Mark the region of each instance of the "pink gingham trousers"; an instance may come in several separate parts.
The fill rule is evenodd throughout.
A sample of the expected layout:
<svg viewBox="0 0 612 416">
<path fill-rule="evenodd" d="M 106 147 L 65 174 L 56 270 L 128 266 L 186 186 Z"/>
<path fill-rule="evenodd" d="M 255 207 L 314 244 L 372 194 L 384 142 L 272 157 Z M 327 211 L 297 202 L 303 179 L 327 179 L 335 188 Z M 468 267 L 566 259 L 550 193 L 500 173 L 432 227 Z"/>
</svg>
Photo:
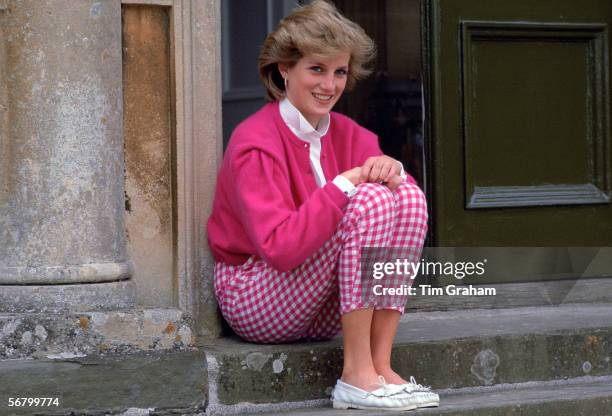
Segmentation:
<svg viewBox="0 0 612 416">
<path fill-rule="evenodd" d="M 360 263 L 361 247 L 414 247 L 422 248 L 427 230 L 427 206 L 424 194 L 415 184 L 403 183 L 392 193 L 385 185 L 365 183 L 358 186 L 348 205 L 335 233 L 317 252 L 298 267 L 288 272 L 281 272 L 272 268 L 261 258 L 252 255 L 243 265 L 234 266 L 216 262 L 214 280 L 215 294 L 223 316 L 237 335 L 248 341 L 258 343 L 280 343 L 301 340 L 322 340 L 331 338 L 341 331 L 341 315 L 364 307 L 360 286 Z M 404 306 L 391 307 L 373 305 L 374 309 L 394 309 L 403 314 Z"/>
</svg>

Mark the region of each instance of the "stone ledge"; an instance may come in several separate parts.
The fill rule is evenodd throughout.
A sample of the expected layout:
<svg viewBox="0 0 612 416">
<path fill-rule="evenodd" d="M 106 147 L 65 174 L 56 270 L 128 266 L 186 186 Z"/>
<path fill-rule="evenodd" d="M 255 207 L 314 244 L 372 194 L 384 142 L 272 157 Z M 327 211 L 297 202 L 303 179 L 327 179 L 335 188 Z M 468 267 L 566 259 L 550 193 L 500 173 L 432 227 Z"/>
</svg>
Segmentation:
<svg viewBox="0 0 612 416">
<path fill-rule="evenodd" d="M 71 359 L 93 355 L 101 355 L 120 352 L 133 353 L 142 351 L 183 350 L 192 350 L 195 343 L 191 319 L 178 309 L 166 308 L 138 309 L 118 311 L 96 311 L 76 313 L 65 313 L 45 314 L 41 313 L 19 314 L 0 314 L 0 360 L 29 358 L 40 359 Z"/>
<path fill-rule="evenodd" d="M 546 281 L 474 285 L 480 287 L 494 288 L 497 292 L 496 296 L 450 296 L 446 295 L 436 296 L 431 295 L 425 296 L 418 294 L 410 298 L 405 309 L 410 312 L 480 309 L 495 309 L 569 304 L 600 303 L 612 303 L 612 278 L 582 278 L 576 279 Z"/>
<path fill-rule="evenodd" d="M 612 375 L 612 304 L 566 305 L 495 310 L 478 310 L 426 313 L 411 313 L 404 315 L 394 343 L 392 362 L 395 369 L 406 377 L 412 375 L 421 383 L 440 388 L 470 387 L 584 376 Z M 266 404 L 288 402 L 303 402 L 328 398 L 342 365 L 342 347 L 340 337 L 329 341 L 304 344 L 260 345 L 246 343 L 236 338 L 227 338 L 208 345 L 206 349 L 209 379 L 209 398 L 211 406 L 219 408 L 249 404 Z"/>
<path fill-rule="evenodd" d="M 92 263 L 77 265 L 43 266 L 0 266 L 0 281 L 2 285 L 42 285 L 100 283 L 129 279 L 133 272 L 133 265 L 131 261 L 123 261 L 125 262 Z"/>
<path fill-rule="evenodd" d="M 130 280 L 101 283 L 67 284 L 39 285 L 0 285 L 0 313 L 52 313 L 90 311 L 108 311 L 126 309 L 135 307 L 136 291 L 135 283 Z"/>
<path fill-rule="evenodd" d="M 612 377 L 581 377 L 574 379 L 550 382 L 532 382 L 506 385 L 490 388 L 446 390 L 440 392 L 441 404 L 440 408 L 421 409 L 409 412 L 369 411 L 358 411 L 361 416 L 388 416 L 413 414 L 417 415 L 472 416 L 521 416 L 528 415 L 551 416 L 600 416 L 609 415 L 612 407 Z M 331 408 L 331 403 L 327 403 L 324 408 L 286 411 L 259 414 L 263 416 L 347 416 L 347 410 L 338 410 Z"/>
<path fill-rule="evenodd" d="M 194 414 L 204 411 L 206 403 L 207 380 L 205 358 L 202 351 L 164 351 L 129 353 L 114 353 L 101 356 L 77 357 L 66 359 L 6 360 L 0 362 L 0 395 L 3 399 L 0 408 L 0 415 L 96 415 L 119 414 L 130 415 Z M 59 406 L 39 407 L 8 408 L 8 397 L 45 397 L 58 398 Z M 140 408 L 140 412 L 129 411 L 128 408 Z"/>
</svg>

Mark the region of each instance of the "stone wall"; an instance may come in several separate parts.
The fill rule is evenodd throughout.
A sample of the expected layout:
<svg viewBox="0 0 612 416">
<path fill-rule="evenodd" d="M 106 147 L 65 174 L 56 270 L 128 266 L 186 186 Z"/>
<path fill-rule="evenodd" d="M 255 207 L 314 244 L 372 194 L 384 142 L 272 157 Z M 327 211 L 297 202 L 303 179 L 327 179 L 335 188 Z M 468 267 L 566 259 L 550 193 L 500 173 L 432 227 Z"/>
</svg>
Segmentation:
<svg viewBox="0 0 612 416">
<path fill-rule="evenodd" d="M 213 262 L 206 244 L 205 223 L 212 205 L 212 196 L 222 149 L 220 113 L 219 30 L 219 0 L 79 0 L 0 0 L 0 242 L 0 313 L 65 313 L 128 311 L 136 316 L 140 308 L 175 308 L 191 319 L 193 333 L 212 339 L 220 335 L 221 327 L 212 289 Z M 147 211 L 126 196 L 126 169 L 135 167 L 127 177 L 127 191 L 137 181 L 139 190 L 163 189 L 163 207 L 166 230 L 159 241 L 145 241 L 138 258 L 140 275 L 135 279 L 135 259 L 126 230 L 126 209 Z M 133 21 L 142 23 L 142 10 L 161 16 L 164 33 L 148 33 L 146 24 L 134 30 L 143 45 L 157 53 L 164 66 L 142 54 L 127 79 L 124 66 L 135 56 L 121 47 L 126 47 L 121 8 L 143 7 Z M 134 114 L 140 117 L 129 132 L 124 124 L 126 95 L 125 79 L 132 80 L 139 91 L 131 105 L 150 104 Z M 151 225 L 146 215 L 129 227 L 133 235 L 147 236 Z M 141 134 L 137 146 L 127 146 L 126 133 Z M 150 155 L 126 166 L 127 155 L 137 155 Z M 150 130 L 159 137 L 142 130 L 155 123 L 164 128 Z"/>
</svg>

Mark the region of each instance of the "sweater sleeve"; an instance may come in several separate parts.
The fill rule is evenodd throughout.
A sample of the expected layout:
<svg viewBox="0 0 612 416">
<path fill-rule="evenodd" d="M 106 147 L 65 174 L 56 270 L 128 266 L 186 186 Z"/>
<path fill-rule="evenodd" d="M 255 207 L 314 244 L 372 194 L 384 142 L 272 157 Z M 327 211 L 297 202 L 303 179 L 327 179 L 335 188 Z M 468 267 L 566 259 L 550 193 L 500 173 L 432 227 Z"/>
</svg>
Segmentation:
<svg viewBox="0 0 612 416">
<path fill-rule="evenodd" d="M 313 192 L 306 201 L 298 207 L 294 207 L 289 181 L 283 173 L 274 157 L 259 149 L 251 149 L 237 153 L 233 159 L 232 168 L 233 176 L 234 204 L 249 238 L 259 256 L 268 262 L 275 269 L 285 272 L 293 269 L 301 264 L 318 250 L 334 233 L 343 215 L 343 209 L 349 199 L 331 182 Z"/>
</svg>

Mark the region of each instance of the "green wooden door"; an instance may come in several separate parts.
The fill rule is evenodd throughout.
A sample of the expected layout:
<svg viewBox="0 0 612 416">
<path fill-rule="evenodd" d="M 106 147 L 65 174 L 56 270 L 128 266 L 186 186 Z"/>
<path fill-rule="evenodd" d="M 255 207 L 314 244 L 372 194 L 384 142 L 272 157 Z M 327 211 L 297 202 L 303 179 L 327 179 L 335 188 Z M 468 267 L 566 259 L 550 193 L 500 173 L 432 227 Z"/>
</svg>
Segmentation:
<svg viewBox="0 0 612 416">
<path fill-rule="evenodd" d="M 612 144 L 610 140 L 610 105 L 609 82 L 610 28 L 612 24 L 612 3 L 608 0 L 423 0 L 426 124 L 432 241 L 438 246 L 612 246 L 612 206 L 610 202 Z M 599 268 L 595 275 L 612 274 L 609 262 Z M 515 276 L 510 280 L 530 280 L 529 276 Z"/>
</svg>

